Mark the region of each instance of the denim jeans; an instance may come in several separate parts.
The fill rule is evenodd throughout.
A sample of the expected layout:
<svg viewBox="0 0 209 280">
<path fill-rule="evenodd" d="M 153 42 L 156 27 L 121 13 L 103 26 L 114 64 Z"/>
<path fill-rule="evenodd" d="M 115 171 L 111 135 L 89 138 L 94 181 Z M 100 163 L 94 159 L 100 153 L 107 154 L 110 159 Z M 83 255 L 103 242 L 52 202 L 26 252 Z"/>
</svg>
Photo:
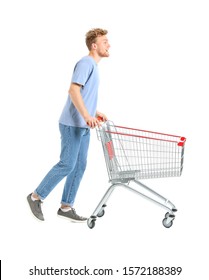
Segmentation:
<svg viewBox="0 0 209 280">
<path fill-rule="evenodd" d="M 76 195 L 82 178 L 86 167 L 88 150 L 90 137 L 90 128 L 83 128 L 67 126 L 59 123 L 59 127 L 61 135 L 61 149 L 60 160 L 48 173 L 34 192 L 39 196 L 43 201 L 48 195 L 61 180 L 66 176 L 66 181 L 64 187 L 61 203 L 65 205 L 73 206 Z"/>
</svg>

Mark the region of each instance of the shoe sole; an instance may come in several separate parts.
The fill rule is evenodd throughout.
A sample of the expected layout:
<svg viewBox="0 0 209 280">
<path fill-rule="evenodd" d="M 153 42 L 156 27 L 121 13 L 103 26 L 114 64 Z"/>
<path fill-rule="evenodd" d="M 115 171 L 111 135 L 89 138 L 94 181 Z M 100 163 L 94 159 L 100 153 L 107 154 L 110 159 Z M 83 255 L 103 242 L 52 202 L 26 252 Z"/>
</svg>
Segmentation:
<svg viewBox="0 0 209 280">
<path fill-rule="evenodd" d="M 86 223 L 87 221 L 87 219 L 82 221 L 80 220 L 76 220 L 65 216 L 60 214 L 57 214 L 57 216 L 64 219 L 74 223 Z"/>
</svg>

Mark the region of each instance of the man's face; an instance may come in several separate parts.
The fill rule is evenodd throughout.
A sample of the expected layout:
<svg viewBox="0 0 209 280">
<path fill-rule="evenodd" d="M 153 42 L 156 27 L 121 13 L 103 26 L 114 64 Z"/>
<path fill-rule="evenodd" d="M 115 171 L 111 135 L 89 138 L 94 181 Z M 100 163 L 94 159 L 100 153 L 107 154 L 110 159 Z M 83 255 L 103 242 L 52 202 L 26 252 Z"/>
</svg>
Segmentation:
<svg viewBox="0 0 209 280">
<path fill-rule="evenodd" d="M 97 53 L 100 57 L 109 57 L 109 51 L 110 45 L 106 36 L 104 35 L 105 36 L 101 36 L 97 37 L 95 45 Z"/>
</svg>

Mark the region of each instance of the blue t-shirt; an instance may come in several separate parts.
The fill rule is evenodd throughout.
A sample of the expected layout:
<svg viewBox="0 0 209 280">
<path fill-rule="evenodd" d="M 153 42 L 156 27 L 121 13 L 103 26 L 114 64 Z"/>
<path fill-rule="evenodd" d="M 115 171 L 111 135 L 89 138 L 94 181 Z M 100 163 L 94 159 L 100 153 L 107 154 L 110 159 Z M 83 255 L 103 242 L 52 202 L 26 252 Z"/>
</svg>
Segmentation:
<svg viewBox="0 0 209 280">
<path fill-rule="evenodd" d="M 96 114 L 98 94 L 99 78 L 97 65 L 94 59 L 90 56 L 85 56 L 76 64 L 73 73 L 71 82 L 81 85 L 81 90 L 80 90 L 83 100 L 88 112 L 91 116 L 95 116 Z M 70 95 L 68 95 L 67 100 L 59 120 L 60 123 L 69 126 L 80 127 L 84 127 L 84 128 L 88 127 L 83 118 L 75 107 L 71 100 Z"/>
</svg>

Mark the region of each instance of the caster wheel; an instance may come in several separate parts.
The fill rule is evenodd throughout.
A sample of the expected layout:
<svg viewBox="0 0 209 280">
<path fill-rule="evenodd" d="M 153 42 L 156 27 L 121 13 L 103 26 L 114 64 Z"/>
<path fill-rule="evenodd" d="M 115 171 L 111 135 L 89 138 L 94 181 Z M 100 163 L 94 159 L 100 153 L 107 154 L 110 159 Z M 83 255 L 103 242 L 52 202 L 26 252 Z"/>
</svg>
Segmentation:
<svg viewBox="0 0 209 280">
<path fill-rule="evenodd" d="M 95 220 L 94 220 L 89 221 L 88 219 L 87 223 L 89 228 L 92 229 L 95 227 Z"/>
<path fill-rule="evenodd" d="M 173 225 L 173 220 L 171 220 L 168 224 L 167 222 L 167 218 L 164 218 L 162 222 L 164 227 L 169 228 Z"/>
<path fill-rule="evenodd" d="M 102 208 L 101 210 L 97 215 L 97 217 L 100 217 L 104 216 L 105 212 L 104 208 L 103 210 Z"/>
</svg>

